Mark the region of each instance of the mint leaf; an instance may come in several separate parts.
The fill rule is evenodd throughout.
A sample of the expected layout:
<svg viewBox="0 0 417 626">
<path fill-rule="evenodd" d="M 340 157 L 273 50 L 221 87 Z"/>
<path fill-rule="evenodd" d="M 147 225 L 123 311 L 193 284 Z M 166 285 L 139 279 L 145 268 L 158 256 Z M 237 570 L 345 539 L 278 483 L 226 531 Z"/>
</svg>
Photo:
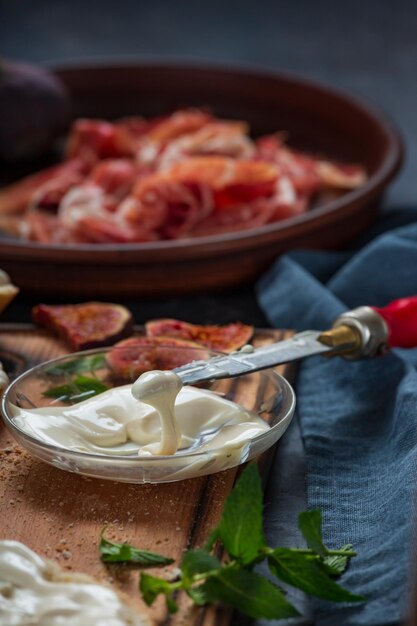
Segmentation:
<svg viewBox="0 0 417 626">
<path fill-rule="evenodd" d="M 108 386 L 98 379 L 79 374 L 74 379 L 72 382 L 80 393 L 88 391 L 93 391 L 97 394 L 101 393 L 107 390 Z"/>
<path fill-rule="evenodd" d="M 191 583 L 193 578 L 196 574 L 205 573 L 210 571 L 219 569 L 221 565 L 218 559 L 205 551 L 196 549 L 197 550 L 190 550 L 185 553 L 180 567 L 182 572 L 183 580 L 187 583 Z"/>
<path fill-rule="evenodd" d="M 98 370 L 103 368 L 107 368 L 107 362 L 104 354 L 99 354 L 89 357 L 85 357 L 85 360 L 87 360 L 85 367 L 92 373 Z"/>
<path fill-rule="evenodd" d="M 327 556 L 323 562 L 330 575 L 336 576 L 340 576 L 346 569 L 349 562 L 350 556 L 334 555 L 332 556 Z M 344 551 L 349 551 L 353 548 L 352 544 L 346 544 L 339 550 Z"/>
<path fill-rule="evenodd" d="M 365 600 L 362 596 L 356 595 L 338 585 L 335 581 L 330 578 L 328 570 L 317 555 L 311 554 L 305 554 L 286 548 L 276 548 L 268 559 L 270 568 L 273 574 L 285 582 L 304 591 L 309 594 L 326 600 L 330 600 L 334 602 L 355 602 Z"/>
<path fill-rule="evenodd" d="M 215 528 L 210 534 L 208 538 L 204 547 L 204 551 L 210 552 L 213 548 L 216 542 L 220 539 L 220 535 L 219 530 L 218 528 Z"/>
<path fill-rule="evenodd" d="M 170 583 L 163 579 L 149 575 L 145 573 L 141 573 L 139 587 L 145 602 L 148 606 L 152 605 L 158 595 L 163 593 L 166 597 L 166 600 L 169 613 L 174 613 L 178 610 L 178 606 L 172 596 L 172 589 Z"/>
<path fill-rule="evenodd" d="M 233 557 L 240 560 L 244 565 L 251 563 L 258 555 L 259 550 L 264 546 L 265 542 L 262 525 L 263 502 L 261 482 L 257 466 L 253 462 L 244 470 L 226 501 L 222 517 L 218 529 L 220 538 L 229 554 Z"/>
<path fill-rule="evenodd" d="M 56 386 L 49 389 L 42 393 L 44 397 L 59 399 L 63 402 L 69 402 L 72 396 L 77 394 L 78 392 L 73 385 L 69 384 L 63 384 L 65 385 Z"/>
<path fill-rule="evenodd" d="M 174 599 L 173 599 L 172 595 L 166 595 L 166 600 L 168 611 L 171 614 L 173 614 L 177 612 L 178 610 L 178 606 Z"/>
<path fill-rule="evenodd" d="M 186 592 L 193 601 L 197 606 L 202 606 L 208 603 L 208 599 L 207 595 L 204 590 L 202 585 L 199 585 L 199 586 L 192 588 L 187 589 Z"/>
<path fill-rule="evenodd" d="M 80 374 L 73 379 L 70 383 L 50 388 L 42 394 L 46 397 L 53 398 L 61 400 L 63 402 L 79 402 L 88 398 L 99 394 L 107 390 L 109 387 L 96 378 L 91 378 Z"/>
<path fill-rule="evenodd" d="M 310 548 L 319 555 L 323 557 L 327 556 L 328 551 L 322 540 L 322 513 L 318 508 L 300 513 L 298 520 L 298 526 L 309 548 Z"/>
<path fill-rule="evenodd" d="M 127 543 L 118 543 L 110 541 L 101 536 L 99 547 L 99 550 L 101 554 L 102 561 L 106 563 L 131 563 L 148 567 L 156 567 L 173 563 L 173 559 L 163 556 L 153 552 L 138 549 Z"/>
<path fill-rule="evenodd" d="M 299 615 L 298 611 L 287 601 L 281 589 L 259 574 L 243 569 L 229 568 L 221 571 L 215 576 L 208 578 L 202 587 L 209 602 L 221 601 L 253 618 L 279 619 L 293 617 Z"/>
<path fill-rule="evenodd" d="M 87 371 L 93 373 L 97 370 L 102 368 L 107 367 L 106 360 L 104 354 L 99 354 L 86 357 L 81 357 L 64 362 L 61 364 L 51 366 L 46 369 L 46 372 L 50 375 L 62 376 L 62 375 L 83 373 Z"/>
</svg>

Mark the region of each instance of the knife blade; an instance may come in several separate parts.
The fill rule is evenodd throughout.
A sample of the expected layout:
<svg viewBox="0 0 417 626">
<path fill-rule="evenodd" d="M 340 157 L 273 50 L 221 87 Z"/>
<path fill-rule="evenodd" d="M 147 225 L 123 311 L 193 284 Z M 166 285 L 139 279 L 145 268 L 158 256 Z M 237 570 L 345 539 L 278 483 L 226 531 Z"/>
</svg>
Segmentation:
<svg viewBox="0 0 417 626">
<path fill-rule="evenodd" d="M 417 296 L 395 301 L 383 308 L 363 306 L 344 313 L 337 318 L 331 328 L 325 331 L 309 330 L 295 334 L 292 338 L 257 348 L 249 346 L 231 354 L 213 357 L 206 361 L 198 360 L 172 369 L 186 385 L 217 379 L 233 377 L 290 362 L 314 355 L 341 356 L 348 359 L 354 359 L 381 354 L 390 347 L 404 347 L 417 346 Z"/>
<path fill-rule="evenodd" d="M 305 331 L 295 335 L 290 339 L 274 343 L 249 351 L 243 350 L 226 355 L 214 357 L 206 361 L 200 360 L 184 365 L 173 370 L 181 379 L 183 383 L 188 385 L 215 379 L 232 377 L 276 366 L 280 364 L 298 360 L 302 358 L 331 351 L 332 347 L 321 343 L 318 339 L 320 332 L 316 331 Z"/>
</svg>

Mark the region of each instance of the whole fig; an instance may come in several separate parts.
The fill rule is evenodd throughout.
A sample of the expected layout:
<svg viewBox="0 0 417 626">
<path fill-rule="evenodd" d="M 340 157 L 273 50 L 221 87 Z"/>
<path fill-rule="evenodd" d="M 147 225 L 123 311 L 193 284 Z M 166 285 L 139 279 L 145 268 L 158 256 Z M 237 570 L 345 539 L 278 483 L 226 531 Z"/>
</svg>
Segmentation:
<svg viewBox="0 0 417 626">
<path fill-rule="evenodd" d="M 41 155 L 50 149 L 56 137 L 66 129 L 70 119 L 70 103 L 66 88 L 58 78 L 45 69 L 31 65 L 7 60 L 0 58 L 0 159 L 10 162 L 36 157 Z"/>
</svg>

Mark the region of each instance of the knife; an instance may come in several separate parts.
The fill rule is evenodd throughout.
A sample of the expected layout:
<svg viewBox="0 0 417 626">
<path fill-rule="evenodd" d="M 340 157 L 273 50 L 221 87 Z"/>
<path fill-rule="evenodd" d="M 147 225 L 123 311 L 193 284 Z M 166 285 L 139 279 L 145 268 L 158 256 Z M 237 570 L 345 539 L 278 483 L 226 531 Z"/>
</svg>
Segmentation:
<svg viewBox="0 0 417 626">
<path fill-rule="evenodd" d="M 295 334 L 292 338 L 255 349 L 251 346 L 246 346 L 234 353 L 214 357 L 206 361 L 198 360 L 173 369 L 185 385 L 189 385 L 216 379 L 234 377 L 298 360 L 312 355 L 341 356 L 347 359 L 356 359 L 381 355 L 391 348 L 396 347 L 408 348 L 417 346 L 417 296 L 396 300 L 382 308 L 367 306 L 362 306 L 346 312 L 338 317 L 331 328 L 325 331 L 309 330 Z"/>
</svg>

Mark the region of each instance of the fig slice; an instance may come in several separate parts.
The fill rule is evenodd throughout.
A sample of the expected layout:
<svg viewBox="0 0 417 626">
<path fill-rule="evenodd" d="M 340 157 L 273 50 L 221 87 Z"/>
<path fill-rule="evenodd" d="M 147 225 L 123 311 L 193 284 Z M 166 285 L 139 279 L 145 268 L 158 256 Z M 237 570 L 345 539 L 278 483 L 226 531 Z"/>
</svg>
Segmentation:
<svg viewBox="0 0 417 626">
<path fill-rule="evenodd" d="M 50 305 L 40 304 L 33 308 L 32 317 L 34 322 L 48 329 L 62 338 L 75 350 L 79 350 L 109 345 L 133 333 L 133 319 L 129 310 L 119 304 L 98 302 L 88 302 L 74 305 Z"/>
<path fill-rule="evenodd" d="M 192 361 L 202 359 L 206 360 L 210 355 L 209 351 L 197 343 L 185 339 L 160 336 L 156 337 L 136 336 L 116 343 L 107 354 L 107 362 L 115 378 L 129 382 L 133 382 L 141 373 L 152 370 L 169 370 Z"/>
<path fill-rule="evenodd" d="M 224 352 L 232 352 L 240 348 L 250 340 L 254 331 L 254 327 L 238 322 L 221 326 L 213 325 L 195 325 L 182 321 L 174 319 L 159 319 L 150 321 L 145 326 L 147 335 L 151 337 L 165 336 L 188 339 L 208 348 Z"/>
</svg>

